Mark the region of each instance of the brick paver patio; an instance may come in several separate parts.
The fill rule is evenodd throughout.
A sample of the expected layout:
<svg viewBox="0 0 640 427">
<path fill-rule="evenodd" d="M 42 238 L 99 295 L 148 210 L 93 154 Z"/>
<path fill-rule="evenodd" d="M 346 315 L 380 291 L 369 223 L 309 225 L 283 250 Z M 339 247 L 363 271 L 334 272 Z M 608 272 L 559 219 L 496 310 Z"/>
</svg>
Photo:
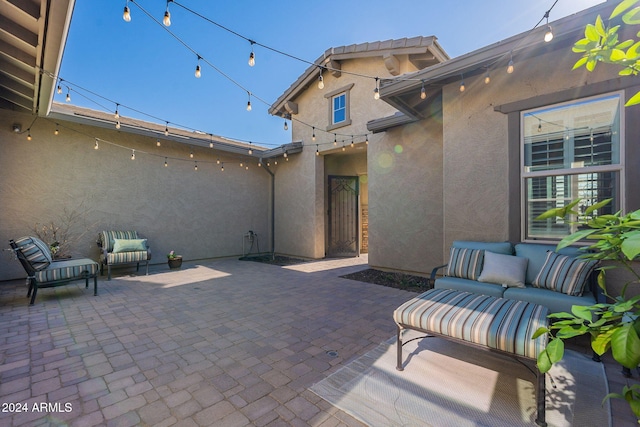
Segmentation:
<svg viewBox="0 0 640 427">
<path fill-rule="evenodd" d="M 149 276 L 130 274 L 132 270 L 116 270 L 111 282 L 100 278 L 98 297 L 82 283 L 40 291 L 35 306 L 29 307 L 24 280 L 0 283 L 0 404 L 0 426 L 70 425 L 75 426 L 246 426 L 359 426 L 363 424 L 308 391 L 308 387 L 395 334 L 392 311 L 415 294 L 381 286 L 343 279 L 338 276 L 367 268 L 367 255 L 357 258 L 320 261 L 285 267 L 229 259 L 187 263 L 175 272 L 162 265 L 152 267 Z M 612 401 L 614 427 L 625 425 L 634 419 L 623 401 Z M 607 363 L 613 392 L 620 390 L 622 381 L 617 364 Z"/>
<path fill-rule="evenodd" d="M 282 267 L 230 259 L 184 264 L 180 271 L 169 271 L 165 266 L 156 266 L 149 275 L 128 275 L 132 270 L 117 270 L 111 282 L 100 278 L 97 298 L 81 284 L 40 290 L 35 305 L 29 308 L 24 280 L 0 283 L 0 402 L 26 404 L 27 412 L 16 413 L 25 406 L 0 413 L 0 425 L 57 425 L 64 423 L 83 427 L 97 425 L 124 426 L 143 425 L 174 426 L 310 425 L 319 426 L 362 425 L 357 421 L 322 400 L 306 389 L 342 365 L 392 336 L 395 329 L 391 316 L 393 309 L 413 295 L 405 291 L 343 279 L 337 276 L 366 268 L 367 257 L 324 261 Z"/>
</svg>

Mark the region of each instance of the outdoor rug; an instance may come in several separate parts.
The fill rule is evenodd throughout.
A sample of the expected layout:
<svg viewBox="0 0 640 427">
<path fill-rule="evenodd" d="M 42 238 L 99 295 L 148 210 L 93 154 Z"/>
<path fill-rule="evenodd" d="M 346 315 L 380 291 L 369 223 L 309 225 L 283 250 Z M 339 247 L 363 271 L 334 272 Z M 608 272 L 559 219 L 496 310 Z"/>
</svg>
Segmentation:
<svg viewBox="0 0 640 427">
<path fill-rule="evenodd" d="M 535 426 L 535 376 L 529 368 L 512 358 L 433 337 L 413 341 L 405 344 L 403 353 L 404 371 L 396 371 L 396 346 L 394 337 L 309 388 L 318 396 L 370 426 Z M 563 361 L 552 368 L 547 377 L 546 419 L 549 426 L 610 426 L 610 403 L 601 404 L 602 399 L 609 392 L 603 365 L 592 361 L 589 356 L 567 350 Z M 412 330 L 404 334 L 404 341 L 420 335 Z"/>
</svg>

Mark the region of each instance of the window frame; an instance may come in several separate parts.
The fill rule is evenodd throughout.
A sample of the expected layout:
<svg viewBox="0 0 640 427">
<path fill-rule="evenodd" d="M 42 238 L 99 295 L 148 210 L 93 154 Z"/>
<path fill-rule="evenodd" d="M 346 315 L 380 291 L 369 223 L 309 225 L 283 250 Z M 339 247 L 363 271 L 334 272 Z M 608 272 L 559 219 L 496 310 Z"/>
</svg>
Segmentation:
<svg viewBox="0 0 640 427">
<path fill-rule="evenodd" d="M 350 84 L 342 87 L 327 93 L 323 96 L 328 100 L 328 125 L 325 131 L 329 131 L 346 126 L 348 126 L 352 123 L 350 115 L 350 92 L 354 85 L 354 83 Z M 345 120 L 337 123 L 333 123 L 334 115 L 334 110 L 333 106 L 335 98 L 344 94 L 345 96 Z"/>
<path fill-rule="evenodd" d="M 626 173 L 625 167 L 626 125 L 625 102 L 626 102 L 624 89 L 556 103 L 549 104 L 519 111 L 519 166 L 521 222 L 520 226 L 521 234 L 520 239 L 524 242 L 538 242 L 557 243 L 563 236 L 556 238 L 545 236 L 537 237 L 529 235 L 528 224 L 528 208 L 529 204 L 527 184 L 529 179 L 540 177 L 564 176 L 568 177 L 595 173 L 612 172 L 616 175 L 618 183 L 614 191 L 616 195 L 617 210 L 625 211 L 626 191 L 625 177 Z M 618 162 L 605 165 L 561 168 L 532 171 L 527 169 L 526 163 L 525 124 L 525 115 L 546 110 L 606 99 L 618 96 L 619 125 L 618 134 L 619 146 L 617 147 L 619 158 Z"/>
</svg>

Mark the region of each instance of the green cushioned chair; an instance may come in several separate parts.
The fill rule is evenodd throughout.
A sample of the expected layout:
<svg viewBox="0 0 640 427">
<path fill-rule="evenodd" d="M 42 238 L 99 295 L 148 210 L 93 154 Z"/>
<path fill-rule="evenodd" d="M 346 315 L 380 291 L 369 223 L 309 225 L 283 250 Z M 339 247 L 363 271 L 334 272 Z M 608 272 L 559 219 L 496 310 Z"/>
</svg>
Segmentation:
<svg viewBox="0 0 640 427">
<path fill-rule="evenodd" d="M 101 249 L 100 264 L 100 273 L 103 274 L 105 264 L 107 267 L 108 280 L 111 280 L 111 266 L 136 263 L 138 272 L 141 261 L 146 263 L 146 274 L 148 274 L 148 265 L 151 258 L 151 250 L 147 242 L 147 240 L 138 235 L 137 231 L 123 231 L 107 230 L 99 233 L 97 243 Z"/>
<path fill-rule="evenodd" d="M 94 279 L 94 295 L 97 295 L 97 275 L 99 267 L 98 263 L 88 258 L 53 261 L 49 246 L 36 237 L 27 236 L 10 241 L 11 246 L 26 272 L 29 287 L 27 297 L 31 296 L 30 305 L 34 305 L 38 289 L 66 285 L 73 281 L 84 279 L 88 289 L 90 277 Z"/>
</svg>

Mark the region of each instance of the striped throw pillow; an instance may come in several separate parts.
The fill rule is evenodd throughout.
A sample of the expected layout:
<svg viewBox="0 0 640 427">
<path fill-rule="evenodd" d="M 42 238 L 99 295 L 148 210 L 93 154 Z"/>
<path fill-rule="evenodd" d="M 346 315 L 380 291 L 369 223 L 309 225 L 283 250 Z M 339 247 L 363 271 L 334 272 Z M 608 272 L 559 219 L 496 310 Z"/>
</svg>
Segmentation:
<svg viewBox="0 0 640 427">
<path fill-rule="evenodd" d="M 14 240 L 19 249 L 26 259 L 31 265 L 35 271 L 43 270 L 49 266 L 52 261 L 52 256 L 48 245 L 38 238 L 29 236 L 28 236 Z"/>
<path fill-rule="evenodd" d="M 598 262 L 595 260 L 583 260 L 578 258 L 562 255 L 549 251 L 544 264 L 532 284 L 535 287 L 548 289 L 574 296 L 581 296 L 587 281 L 589 275 Z"/>
<path fill-rule="evenodd" d="M 477 280 L 482 270 L 484 257 L 484 250 L 451 247 L 450 257 L 446 273 L 445 275 L 455 277 L 473 280 Z"/>
</svg>

